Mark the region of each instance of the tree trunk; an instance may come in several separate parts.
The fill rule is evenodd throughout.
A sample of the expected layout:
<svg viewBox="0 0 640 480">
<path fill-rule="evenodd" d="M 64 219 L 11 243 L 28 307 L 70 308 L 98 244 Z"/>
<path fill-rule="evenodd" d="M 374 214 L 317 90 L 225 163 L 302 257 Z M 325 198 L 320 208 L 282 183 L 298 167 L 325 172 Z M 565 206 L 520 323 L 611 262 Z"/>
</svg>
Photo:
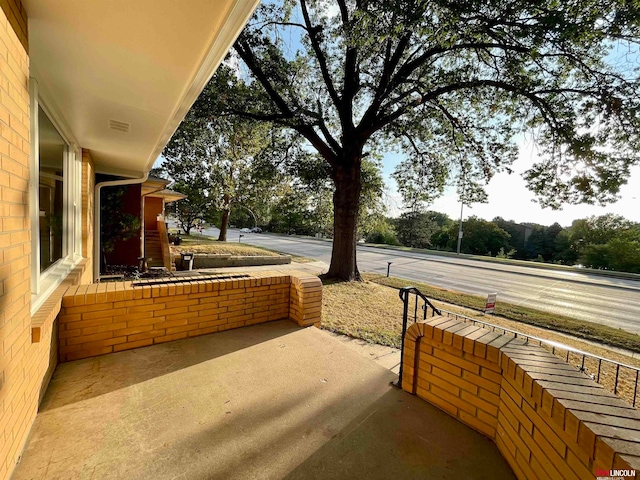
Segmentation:
<svg viewBox="0 0 640 480">
<path fill-rule="evenodd" d="M 223 193 L 222 200 L 222 216 L 219 236 L 218 241 L 227 241 L 227 232 L 229 223 L 231 208 L 231 204 L 232 204 L 230 195 L 227 193 Z"/>
<path fill-rule="evenodd" d="M 334 174 L 335 191 L 333 196 L 334 214 L 334 235 L 331 262 L 327 277 L 346 281 L 361 280 L 356 261 L 357 223 L 361 189 L 360 168 L 360 156 L 344 167 L 337 167 Z"/>
<path fill-rule="evenodd" d="M 227 234 L 228 226 L 230 215 L 230 208 L 226 208 L 222 210 L 222 217 L 219 237 L 217 241 L 227 241 Z"/>
</svg>

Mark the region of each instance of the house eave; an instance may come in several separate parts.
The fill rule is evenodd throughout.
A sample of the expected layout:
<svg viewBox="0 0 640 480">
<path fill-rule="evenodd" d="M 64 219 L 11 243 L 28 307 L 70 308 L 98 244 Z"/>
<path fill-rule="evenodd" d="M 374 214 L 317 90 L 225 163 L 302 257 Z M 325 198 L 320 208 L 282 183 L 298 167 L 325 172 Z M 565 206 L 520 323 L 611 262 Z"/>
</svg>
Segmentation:
<svg viewBox="0 0 640 480">
<path fill-rule="evenodd" d="M 74 0 L 23 0 L 29 20 L 29 35 L 31 75 L 38 84 L 40 102 L 69 142 L 91 150 L 97 172 L 135 177 L 149 170 L 197 97 L 222 61 L 258 4 L 259 0 L 192 0 L 188 3 L 171 0 L 112 0 L 106 9 L 103 3 Z M 119 121 L 128 131 L 116 130 Z"/>
</svg>

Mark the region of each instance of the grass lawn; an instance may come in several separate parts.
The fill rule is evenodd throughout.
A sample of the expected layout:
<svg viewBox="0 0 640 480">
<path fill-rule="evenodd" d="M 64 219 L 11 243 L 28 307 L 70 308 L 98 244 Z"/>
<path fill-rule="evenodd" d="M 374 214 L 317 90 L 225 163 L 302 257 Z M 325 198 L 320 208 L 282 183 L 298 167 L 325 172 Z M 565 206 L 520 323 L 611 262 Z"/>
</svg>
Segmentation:
<svg viewBox="0 0 640 480">
<path fill-rule="evenodd" d="M 620 329 L 537 310 L 532 308 L 520 306 L 499 301 L 496 306 L 496 316 L 531 326 L 541 327 L 543 332 L 552 330 L 592 341 L 626 349 L 636 352 L 640 352 L 640 336 Z M 410 283 L 418 288 L 429 298 L 471 309 L 480 310 L 485 306 L 485 297 L 447 290 L 418 282 L 411 282 L 402 279 L 373 274 L 369 274 L 364 277 L 373 282 L 395 288 L 403 287 Z M 523 329 L 514 326 L 514 330 Z"/>
<path fill-rule="evenodd" d="M 278 254 L 271 251 L 239 242 L 235 241 L 220 242 L 214 237 L 193 233 L 189 235 L 181 235 L 182 241 L 181 245 L 177 246 L 171 245 L 172 251 L 181 252 L 186 252 L 220 254 L 243 255 L 262 255 L 273 256 Z"/>
<path fill-rule="evenodd" d="M 272 256 L 287 255 L 291 256 L 292 262 L 301 263 L 313 262 L 315 260 L 304 257 L 283 253 L 268 249 L 245 244 L 235 241 L 220 242 L 214 237 L 193 233 L 189 235 L 181 235 L 182 240 L 182 244 L 178 246 L 170 245 L 172 254 L 178 254 L 182 252 L 187 252 L 207 254 L 224 254 L 242 256 Z"/>
<path fill-rule="evenodd" d="M 398 287 L 411 284 L 417 287 L 431 299 L 436 307 L 530 335 L 561 343 L 580 350 L 640 368 L 640 359 L 635 359 L 599 346 L 560 334 L 549 329 L 531 324 L 533 320 L 541 325 L 568 328 L 571 323 L 581 327 L 581 336 L 587 336 L 584 332 L 590 331 L 596 342 L 600 335 L 615 339 L 614 333 L 625 339 L 624 345 L 635 346 L 635 351 L 640 351 L 640 340 L 638 336 L 598 325 L 589 324 L 570 318 L 559 318 L 550 314 L 529 309 L 520 309 L 516 306 L 503 304 L 498 315 L 486 315 L 461 305 L 480 301 L 484 307 L 484 299 L 470 295 L 438 289 L 427 285 L 395 278 L 388 278 L 370 274 L 364 274 L 370 281 L 346 283 L 325 282 L 323 290 L 322 328 L 334 332 L 376 343 L 400 348 L 401 339 L 403 305 L 398 295 Z M 626 369 L 621 369 L 619 395 L 628 400 L 633 396 L 634 374 Z M 607 365 L 602 370 L 600 383 L 612 391 L 615 379 L 615 370 Z M 596 361 L 588 361 L 585 365 L 590 373 L 596 373 Z M 579 367 L 582 359 L 572 354 L 568 361 Z M 506 315 L 513 315 L 517 320 L 507 318 Z"/>
</svg>

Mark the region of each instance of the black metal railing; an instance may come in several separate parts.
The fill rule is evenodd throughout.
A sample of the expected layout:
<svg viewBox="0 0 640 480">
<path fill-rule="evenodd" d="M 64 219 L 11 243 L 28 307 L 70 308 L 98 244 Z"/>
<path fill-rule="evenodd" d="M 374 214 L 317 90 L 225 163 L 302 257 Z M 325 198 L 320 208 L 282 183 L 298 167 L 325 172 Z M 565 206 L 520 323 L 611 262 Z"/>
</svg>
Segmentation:
<svg viewBox="0 0 640 480">
<path fill-rule="evenodd" d="M 409 286 L 399 289 L 399 296 L 403 303 L 403 319 L 401 343 L 401 356 L 399 374 L 399 378 L 396 386 L 402 389 L 402 383 L 403 367 L 402 356 L 404 352 L 405 335 L 408 327 L 409 317 L 409 309 L 411 301 L 411 297 L 413 297 L 413 323 L 418 322 L 418 308 L 420 305 L 420 318 L 425 321 L 428 316 L 429 309 L 431 309 L 431 316 L 441 315 L 441 311 L 435 307 L 427 297 L 419 291 L 416 287 Z"/>
<path fill-rule="evenodd" d="M 402 354 L 404 350 L 404 337 L 409 323 L 409 296 L 414 293 L 416 305 L 414 309 L 413 322 L 418 322 L 417 309 L 418 298 L 424 300 L 424 311 L 422 319 L 426 321 L 428 308 L 431 308 L 431 316 L 439 315 L 449 317 L 500 333 L 522 339 L 528 344 L 538 345 L 550 351 L 589 376 L 598 383 L 620 397 L 628 401 L 635 407 L 638 400 L 638 387 L 640 372 L 639 368 L 600 356 L 588 353 L 561 343 L 526 334 L 521 332 L 436 307 L 415 287 L 400 288 L 400 298 L 404 301 L 403 321 Z M 401 387 L 402 377 L 402 363 L 401 361 L 398 386 Z"/>
</svg>

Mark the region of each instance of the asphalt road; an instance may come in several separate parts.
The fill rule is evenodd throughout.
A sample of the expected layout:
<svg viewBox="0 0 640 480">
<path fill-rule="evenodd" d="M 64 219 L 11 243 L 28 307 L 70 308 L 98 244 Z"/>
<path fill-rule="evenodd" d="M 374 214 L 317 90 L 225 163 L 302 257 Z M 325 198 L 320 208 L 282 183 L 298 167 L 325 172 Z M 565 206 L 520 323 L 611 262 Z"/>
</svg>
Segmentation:
<svg viewBox="0 0 640 480">
<path fill-rule="evenodd" d="M 373 247 L 358 246 L 357 254 L 359 271 L 385 274 L 388 260 L 392 262 L 390 273 L 394 276 L 468 293 L 484 295 L 497 291 L 499 300 L 602 324 L 640 334 L 640 282 L 632 280 L 606 277 L 585 273 L 548 270 L 538 268 L 496 264 L 473 260 L 381 249 Z M 243 235 L 242 242 L 288 253 L 309 257 L 329 263 L 331 255 L 331 243 L 327 241 L 251 233 Z M 230 241 L 237 239 L 239 234 L 238 230 L 231 230 L 228 237 Z M 213 230 L 202 232 L 211 235 L 218 234 Z"/>
</svg>

